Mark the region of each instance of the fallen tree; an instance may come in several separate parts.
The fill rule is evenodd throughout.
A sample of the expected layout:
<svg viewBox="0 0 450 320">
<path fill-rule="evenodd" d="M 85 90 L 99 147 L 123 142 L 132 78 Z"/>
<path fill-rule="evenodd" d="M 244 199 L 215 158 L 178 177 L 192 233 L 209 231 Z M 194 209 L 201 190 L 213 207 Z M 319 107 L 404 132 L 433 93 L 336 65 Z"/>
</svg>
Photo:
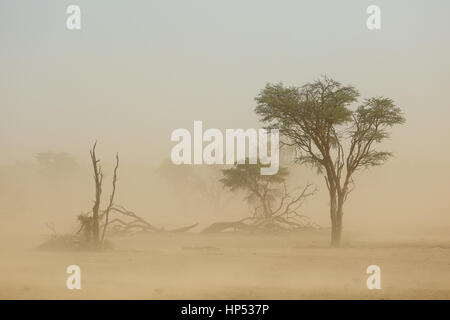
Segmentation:
<svg viewBox="0 0 450 320">
<path fill-rule="evenodd" d="M 226 188 L 232 191 L 242 190 L 248 193 L 244 198 L 252 206 L 254 211 L 252 216 L 237 221 L 227 222 L 216 222 L 202 231 L 205 233 L 211 233 L 231 231 L 260 232 L 287 232 L 319 228 L 310 218 L 298 212 L 305 199 L 314 194 L 316 190 L 309 184 L 302 188 L 295 188 L 294 190 L 288 191 L 286 180 L 288 173 L 287 168 L 280 167 L 278 173 L 271 175 L 260 175 L 261 169 L 264 165 L 259 162 L 251 165 L 247 158 L 244 164 L 235 164 L 235 166 L 229 169 L 222 170 L 224 177 L 220 180 Z"/>
<path fill-rule="evenodd" d="M 164 228 L 158 228 L 156 227 L 137 215 L 133 212 L 126 209 L 122 206 L 116 206 L 111 208 L 111 213 L 116 213 L 129 218 L 129 220 L 125 221 L 119 218 L 115 218 L 109 222 L 110 233 L 121 234 L 150 233 L 159 233 L 163 232 L 172 233 L 183 233 L 188 231 L 196 227 L 198 223 L 174 229 L 168 230 Z"/>
<path fill-rule="evenodd" d="M 217 222 L 212 224 L 203 230 L 202 233 L 238 232 L 253 233 L 268 232 L 266 231 L 272 232 L 283 233 L 315 229 L 319 229 L 322 227 L 315 223 L 308 217 L 305 216 L 295 222 L 293 219 L 285 220 L 287 219 L 278 218 L 271 220 L 249 217 L 241 220 L 228 222 Z"/>
</svg>

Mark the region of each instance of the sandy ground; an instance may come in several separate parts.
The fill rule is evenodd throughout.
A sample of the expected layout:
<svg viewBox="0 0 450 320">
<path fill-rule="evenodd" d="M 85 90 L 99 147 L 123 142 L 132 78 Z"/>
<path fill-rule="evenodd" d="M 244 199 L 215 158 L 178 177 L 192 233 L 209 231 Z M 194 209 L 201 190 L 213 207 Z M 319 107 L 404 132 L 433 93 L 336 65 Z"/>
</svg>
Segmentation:
<svg viewBox="0 0 450 320">
<path fill-rule="evenodd" d="M 5 299 L 432 299 L 450 299 L 450 247 L 448 239 L 438 237 L 425 239 L 401 238 L 391 241 L 373 241 L 347 235 L 346 247 L 338 249 L 327 248 L 328 232 L 324 230 L 316 232 L 307 232 L 297 235 L 270 235 L 262 236 L 240 235 L 219 235 L 209 236 L 193 234 L 179 235 L 143 235 L 123 238 L 113 238 L 114 249 L 103 252 L 41 252 L 32 249 L 43 238 L 2 239 L 0 246 L 0 298 Z M 66 267 L 73 264 L 81 266 L 82 290 L 67 290 L 66 285 Z M 372 264 L 381 266 L 382 290 L 368 290 L 366 286 L 366 267 Z"/>
</svg>

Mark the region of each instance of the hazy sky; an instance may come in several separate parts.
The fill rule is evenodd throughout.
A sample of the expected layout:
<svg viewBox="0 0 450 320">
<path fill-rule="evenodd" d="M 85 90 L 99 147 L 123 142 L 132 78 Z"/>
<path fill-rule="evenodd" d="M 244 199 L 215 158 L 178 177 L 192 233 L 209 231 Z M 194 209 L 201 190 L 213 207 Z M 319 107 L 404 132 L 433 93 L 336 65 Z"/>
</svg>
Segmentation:
<svg viewBox="0 0 450 320">
<path fill-rule="evenodd" d="M 300 85 L 324 73 L 346 84 L 353 84 L 359 88 L 363 96 L 384 95 L 393 98 L 404 110 L 408 120 L 407 125 L 396 131 L 392 144 L 395 152 L 414 157 L 427 158 L 437 157 L 435 150 L 446 146 L 437 160 L 448 162 L 450 80 L 449 1 L 439 1 L 166 1 L 12 1 L 0 0 L 0 113 L 0 147 L 2 151 L 1 163 L 12 163 L 18 160 L 31 159 L 37 151 L 70 151 L 83 161 L 92 142 L 97 138 L 104 151 L 119 151 L 131 161 L 145 162 L 167 157 L 173 144 L 169 139 L 173 129 L 181 127 L 192 128 L 193 120 L 203 120 L 205 127 L 233 128 L 257 126 L 253 98 L 267 82 L 281 82 Z M 370 32 L 366 27 L 366 9 L 369 4 L 379 4 L 382 15 L 382 30 Z M 66 8 L 70 3 L 81 6 L 82 28 L 78 31 L 66 30 Z"/>
</svg>

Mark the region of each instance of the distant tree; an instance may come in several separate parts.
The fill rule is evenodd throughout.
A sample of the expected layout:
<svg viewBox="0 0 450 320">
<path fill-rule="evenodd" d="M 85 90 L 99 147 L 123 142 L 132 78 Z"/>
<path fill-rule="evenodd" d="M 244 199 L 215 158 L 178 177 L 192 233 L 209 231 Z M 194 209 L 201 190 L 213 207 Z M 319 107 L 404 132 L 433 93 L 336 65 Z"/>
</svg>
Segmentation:
<svg viewBox="0 0 450 320">
<path fill-rule="evenodd" d="M 301 87 L 286 87 L 281 84 L 268 84 L 255 99 L 257 103 L 255 111 L 260 117 L 261 121 L 271 128 L 279 129 L 283 139 L 282 144 L 295 147 L 297 152 L 297 163 L 311 165 L 318 169 L 319 173 L 324 175 L 330 198 L 331 236 L 331 246 L 336 247 L 340 246 L 341 240 L 344 203 L 352 189 L 353 181 L 352 176 L 358 169 L 381 165 L 391 156 L 390 152 L 374 150 L 375 145 L 389 137 L 389 129 L 396 124 L 403 124 L 405 119 L 401 111 L 391 99 L 382 97 L 371 98 L 360 102 L 356 110 L 350 110 L 350 105 L 358 100 L 359 92 L 352 86 L 343 86 L 338 82 L 327 77 L 323 77 Z"/>
<path fill-rule="evenodd" d="M 229 203 L 230 199 L 224 191 L 220 184 L 217 183 L 222 174 L 218 166 L 198 166 L 174 165 L 170 159 L 165 159 L 157 169 L 156 172 L 160 177 L 166 181 L 168 185 L 181 201 L 183 201 L 182 196 L 183 194 L 191 200 L 193 193 L 206 200 L 213 208 L 216 213 L 221 213 L 224 207 Z"/>
<path fill-rule="evenodd" d="M 53 152 L 42 152 L 36 154 L 36 160 L 37 160 L 40 172 L 47 177 L 52 178 L 62 178 L 67 176 L 67 175 L 75 172 L 78 166 L 78 164 L 74 156 L 68 153 L 64 152 L 57 153 Z"/>
<path fill-rule="evenodd" d="M 170 184 L 170 185 L 179 196 L 181 192 L 192 189 L 192 185 L 193 186 L 199 183 L 199 177 L 195 172 L 193 166 L 183 165 L 174 165 L 170 159 L 165 159 L 159 166 L 156 170 L 156 173 L 162 178 Z"/>
</svg>

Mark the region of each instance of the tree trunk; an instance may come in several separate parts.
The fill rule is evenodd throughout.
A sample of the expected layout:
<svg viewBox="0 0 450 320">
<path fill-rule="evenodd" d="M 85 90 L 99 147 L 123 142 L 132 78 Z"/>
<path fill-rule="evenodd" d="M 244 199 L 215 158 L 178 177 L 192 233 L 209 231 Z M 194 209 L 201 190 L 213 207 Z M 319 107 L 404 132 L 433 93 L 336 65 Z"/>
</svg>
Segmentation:
<svg viewBox="0 0 450 320">
<path fill-rule="evenodd" d="M 95 200 L 93 208 L 92 224 L 93 240 L 95 245 L 98 245 L 100 240 L 99 233 L 99 215 L 100 201 L 102 190 L 102 186 L 103 174 L 101 168 L 98 164 L 99 160 L 97 160 L 95 151 L 97 142 L 96 141 L 90 153 L 93 167 L 95 184 Z"/>
<path fill-rule="evenodd" d="M 331 241 L 330 246 L 332 247 L 336 247 L 337 241 L 337 209 L 336 196 L 333 194 L 330 199 L 330 208 L 331 228 Z"/>
<path fill-rule="evenodd" d="M 331 169 L 327 169 L 327 174 L 325 178 L 329 192 L 330 200 L 330 207 L 331 229 L 331 240 L 330 247 L 340 247 L 341 243 L 342 226 L 343 208 L 344 201 L 345 197 L 341 191 L 339 185 L 339 181 L 334 180 L 335 176 Z"/>
<path fill-rule="evenodd" d="M 93 240 L 95 245 L 98 245 L 100 239 L 99 236 L 99 219 L 98 210 L 99 212 L 98 204 L 97 199 L 93 209 L 93 227 L 92 225 Z"/>
<path fill-rule="evenodd" d="M 341 240 L 343 223 L 343 199 L 338 199 L 337 204 L 335 201 L 334 204 L 334 209 L 333 206 L 330 209 L 330 211 L 334 212 L 334 216 L 332 219 L 332 226 L 331 243 L 331 247 L 340 247 L 341 245 Z"/>
</svg>

